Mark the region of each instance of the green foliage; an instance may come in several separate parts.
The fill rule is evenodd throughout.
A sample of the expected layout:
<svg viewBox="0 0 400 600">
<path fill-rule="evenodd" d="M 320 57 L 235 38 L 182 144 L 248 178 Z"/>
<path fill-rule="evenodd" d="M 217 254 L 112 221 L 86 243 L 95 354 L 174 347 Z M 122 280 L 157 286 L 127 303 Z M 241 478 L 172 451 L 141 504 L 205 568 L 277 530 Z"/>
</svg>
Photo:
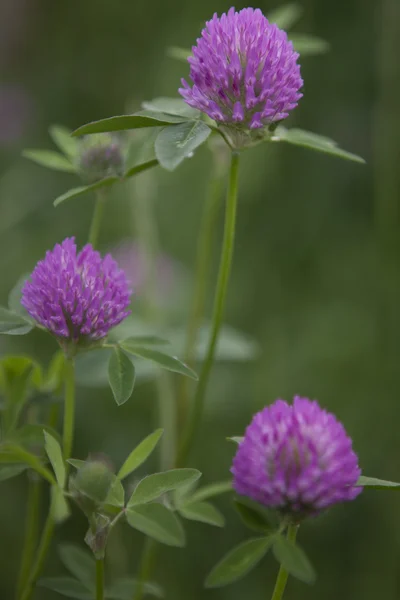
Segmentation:
<svg viewBox="0 0 400 600">
<path fill-rule="evenodd" d="M 135 448 L 132 451 L 119 470 L 117 477 L 121 480 L 128 476 L 142 464 L 144 463 L 153 451 L 158 443 L 164 431 L 163 429 L 158 429 L 148 436 Z"/>
<path fill-rule="evenodd" d="M 289 130 L 280 125 L 274 132 L 273 136 L 270 140 L 275 141 L 282 141 L 294 145 L 303 147 L 323 153 L 360 163 L 365 163 L 364 159 L 356 155 L 341 149 L 336 142 L 324 136 L 296 128 Z"/>
<path fill-rule="evenodd" d="M 40 165 L 53 170 L 61 171 L 71 173 L 76 173 L 77 171 L 75 166 L 65 157 L 57 152 L 45 150 L 33 149 L 28 149 L 23 151 L 22 155 L 32 161 Z"/>
<path fill-rule="evenodd" d="M 118 405 L 124 404 L 131 396 L 133 391 L 135 380 L 135 369 L 133 363 L 120 348 L 121 347 L 116 346 L 111 355 L 108 366 L 108 373 L 109 383 L 115 400 Z"/>
<path fill-rule="evenodd" d="M 224 527 L 225 519 L 221 512 L 210 503 L 203 501 L 199 501 L 197 502 L 190 502 L 186 503 L 178 509 L 180 515 L 186 519 L 200 522 L 220 527 Z"/>
<path fill-rule="evenodd" d="M 187 118 L 192 120 L 201 118 L 201 112 L 191 107 L 181 98 L 159 97 L 149 101 L 141 103 L 143 108 L 154 112 L 158 112 Z"/>
<path fill-rule="evenodd" d="M 58 442 L 51 434 L 44 430 L 45 446 L 45 450 L 53 468 L 59 486 L 63 489 L 65 485 L 66 481 L 66 471 L 61 449 L 61 448 Z"/>
<path fill-rule="evenodd" d="M 129 338 L 118 343 L 125 351 L 135 356 L 149 360 L 155 363 L 161 368 L 184 375 L 196 380 L 199 378 L 196 373 L 177 358 L 164 353 L 152 348 L 148 348 L 136 345 L 135 338 Z"/>
<path fill-rule="evenodd" d="M 260 510 L 257 510 L 257 507 L 249 506 L 248 504 L 237 499 L 234 499 L 234 506 L 237 511 L 243 522 L 247 527 L 251 529 L 265 534 L 272 532 L 270 523 L 265 516 Z"/>
<path fill-rule="evenodd" d="M 95 561 L 92 555 L 88 551 L 84 550 L 78 545 L 67 543 L 65 543 L 59 546 L 59 552 L 61 560 L 70 573 L 85 586 L 86 589 L 90 590 L 94 590 L 95 584 Z"/>
<path fill-rule="evenodd" d="M 209 588 L 216 587 L 221 587 L 239 580 L 252 570 L 260 561 L 265 555 L 271 546 L 273 541 L 272 537 L 262 537 L 260 538 L 252 538 L 240 544 L 234 548 L 212 569 L 205 582 L 205 586 Z"/>
<path fill-rule="evenodd" d="M 167 114 L 157 111 L 143 110 L 131 115 L 124 115 L 111 117 L 89 123 L 80 127 L 71 134 L 75 136 L 98 133 L 119 131 L 152 127 L 166 126 L 172 123 L 179 123 L 188 119 L 186 117 Z"/>
<path fill-rule="evenodd" d="M 17 426 L 20 415 L 28 399 L 30 392 L 34 389 L 40 388 L 42 380 L 42 371 L 39 365 L 31 358 L 27 356 L 6 356 L 0 362 L 0 391 L 2 391 L 5 398 L 5 405 L 3 409 L 2 426 L 3 424 L 3 435 L 9 437 Z"/>
<path fill-rule="evenodd" d="M 132 600 L 134 596 L 138 583 L 137 580 L 130 578 L 121 578 L 106 588 L 106 599 L 113 600 Z M 143 585 L 143 593 L 146 595 L 150 595 L 160 599 L 164 597 L 163 591 L 160 586 L 146 581 Z"/>
<path fill-rule="evenodd" d="M 15 477 L 22 473 L 27 469 L 27 465 L 19 464 L 5 465 L 0 465 L 0 482 L 2 482 Z"/>
<path fill-rule="evenodd" d="M 296 51 L 303 57 L 308 56 L 323 54 L 329 51 L 330 47 L 328 42 L 318 37 L 313 35 L 296 33 L 297 34 L 291 34 L 290 38 Z"/>
<path fill-rule="evenodd" d="M 190 157 L 197 148 L 205 142 L 211 133 L 211 129 L 203 121 L 195 120 L 164 128 L 157 137 L 155 144 L 155 149 L 157 158 L 161 166 L 170 171 L 174 170 L 182 163 L 184 159 Z"/>
<path fill-rule="evenodd" d="M 296 578 L 307 583 L 312 583 L 315 581 L 316 577 L 315 571 L 303 550 L 296 544 L 290 541 L 285 537 L 281 535 L 277 535 L 274 539 L 273 548 L 273 553 L 278 561 L 288 572 L 290 574 Z"/>
<path fill-rule="evenodd" d="M 0 306 L 0 334 L 17 335 L 24 335 L 28 333 L 33 329 L 33 325 L 26 320 L 18 314 L 6 309 L 6 308 Z"/>
<path fill-rule="evenodd" d="M 151 503 L 143 505 L 128 507 L 126 513 L 127 522 L 132 527 L 140 531 L 146 535 L 166 545 L 182 547 L 185 545 L 185 533 L 179 520 L 173 512 L 163 505 L 158 503 Z"/>
<path fill-rule="evenodd" d="M 72 188 L 66 192 L 59 196 L 54 200 L 53 205 L 56 207 L 66 201 L 83 195 L 89 192 L 96 191 L 102 188 L 111 186 L 112 185 L 119 181 L 119 178 L 115 176 L 109 176 L 95 183 L 89 185 Z"/>
<path fill-rule="evenodd" d="M 367 488 L 376 489 L 388 490 L 389 489 L 396 490 L 400 490 L 400 483 L 390 482 L 392 481 L 387 481 L 375 478 L 360 476 L 357 482 L 357 486 L 362 486 Z"/>
<path fill-rule="evenodd" d="M 286 30 L 290 29 L 300 18 L 303 12 L 303 8 L 297 3 L 293 3 L 283 4 L 283 5 L 268 13 L 268 19 L 271 23 L 275 23 L 279 28 Z"/>
<path fill-rule="evenodd" d="M 51 511 L 54 521 L 59 524 L 64 522 L 70 515 L 70 509 L 66 498 L 64 495 L 64 491 L 56 485 L 51 487 Z"/>
<path fill-rule="evenodd" d="M 39 580 L 38 585 L 45 588 L 56 592 L 61 595 L 71 599 L 82 600 L 93 600 L 93 596 L 82 583 L 71 577 L 54 577 L 52 578 L 44 578 Z"/>
<path fill-rule="evenodd" d="M 71 131 L 64 127 L 60 125 L 55 124 L 50 126 L 49 131 L 50 136 L 61 152 L 73 162 L 74 162 L 78 153 L 78 144 L 77 140 L 71 137 Z"/>
<path fill-rule="evenodd" d="M 182 486 L 186 485 L 199 479 L 201 475 L 199 470 L 187 468 L 175 469 L 169 471 L 153 474 L 146 477 L 139 482 L 132 495 L 128 503 L 128 508 L 141 504 L 150 502 L 158 498 L 167 492 L 177 489 Z"/>
<path fill-rule="evenodd" d="M 189 497 L 189 502 L 197 502 L 226 493 L 233 491 L 231 479 L 226 481 L 223 481 L 209 484 L 193 492 Z"/>
</svg>

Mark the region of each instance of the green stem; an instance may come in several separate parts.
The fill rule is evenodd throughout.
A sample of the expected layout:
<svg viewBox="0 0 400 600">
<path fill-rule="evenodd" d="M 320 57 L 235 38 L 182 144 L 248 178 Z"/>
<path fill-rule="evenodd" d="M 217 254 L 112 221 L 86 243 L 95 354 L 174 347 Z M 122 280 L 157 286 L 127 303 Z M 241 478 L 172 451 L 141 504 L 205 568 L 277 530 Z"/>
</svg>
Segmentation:
<svg viewBox="0 0 400 600">
<path fill-rule="evenodd" d="M 155 558 L 156 550 L 156 542 L 152 539 L 147 537 L 144 546 L 141 558 L 137 580 L 138 581 L 133 598 L 133 600 L 142 600 L 144 593 L 144 589 L 145 583 L 149 580 Z"/>
<path fill-rule="evenodd" d="M 104 213 L 105 201 L 106 197 L 103 190 L 98 190 L 96 194 L 96 202 L 94 211 L 90 227 L 89 237 L 88 241 L 94 249 L 97 245 L 100 231 L 101 224 L 103 217 Z"/>
<path fill-rule="evenodd" d="M 232 152 L 229 187 L 227 196 L 225 217 L 224 236 L 217 284 L 214 302 L 214 306 L 211 330 L 211 335 L 207 352 L 202 368 L 194 400 L 193 410 L 185 427 L 177 459 L 177 465 L 181 466 L 185 463 L 202 415 L 208 382 L 214 359 L 215 352 L 222 321 L 232 261 L 233 256 L 238 188 L 239 153 Z"/>
<path fill-rule="evenodd" d="M 194 292 L 187 330 L 186 344 L 184 357 L 187 364 L 193 367 L 198 332 L 204 316 L 208 284 L 211 269 L 215 228 L 223 190 L 225 170 L 225 161 L 220 155 L 227 150 L 216 147 L 213 152 L 213 173 L 208 186 L 205 205 L 203 211 L 197 247 L 196 270 Z M 190 381 L 184 376 L 180 381 L 178 404 L 180 415 L 180 424 L 184 425 L 187 416 L 189 401 Z"/>
<path fill-rule="evenodd" d="M 70 458 L 73 444 L 74 432 L 75 399 L 75 375 L 74 360 L 66 358 L 65 363 L 65 391 L 64 414 L 63 437 L 63 449 L 65 462 Z"/>
<path fill-rule="evenodd" d="M 275 586 L 271 600 L 282 600 L 288 577 L 288 573 L 285 568 L 281 564 L 278 574 Z M 287 535 L 287 539 L 292 542 L 295 543 L 298 527 L 297 525 L 292 524 L 288 526 Z"/>
<path fill-rule="evenodd" d="M 55 523 L 52 514 L 52 508 L 50 505 L 49 512 L 47 517 L 38 549 L 36 553 L 36 558 L 29 578 L 20 597 L 20 600 L 30 600 L 32 596 L 36 582 L 38 579 L 43 568 L 48 551 L 53 535 Z"/>
<path fill-rule="evenodd" d="M 96 562 L 96 600 L 104 600 L 104 559 L 97 559 Z"/>
<path fill-rule="evenodd" d="M 38 479 L 36 479 L 36 475 L 28 475 L 28 487 L 27 508 L 25 526 L 25 536 L 18 582 L 17 589 L 17 598 L 19 598 L 28 581 L 31 566 L 37 545 L 38 539 L 38 520 L 39 516 L 42 487 L 42 482 Z"/>
</svg>

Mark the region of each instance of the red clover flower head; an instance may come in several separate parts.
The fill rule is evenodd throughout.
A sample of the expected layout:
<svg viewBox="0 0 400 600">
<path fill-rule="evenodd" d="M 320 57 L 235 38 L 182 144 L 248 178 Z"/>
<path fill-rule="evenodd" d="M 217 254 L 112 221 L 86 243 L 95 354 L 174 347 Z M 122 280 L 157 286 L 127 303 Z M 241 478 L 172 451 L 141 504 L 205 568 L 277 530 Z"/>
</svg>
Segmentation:
<svg viewBox="0 0 400 600">
<path fill-rule="evenodd" d="M 88 243 L 78 254 L 74 238 L 67 238 L 61 244 L 57 244 L 52 251 L 48 251 L 44 259 L 38 262 L 29 279 L 23 287 L 21 303 L 34 320 L 58 338 L 61 344 L 70 343 L 92 343 L 105 337 L 110 329 L 118 324 L 130 314 L 129 308 L 131 291 L 125 274 L 109 254 L 103 258 Z"/>
<path fill-rule="evenodd" d="M 269 22 L 260 9 L 246 8 L 238 12 L 233 8 L 219 18 L 216 13 L 211 20 L 207 22 L 196 45 L 192 48 L 193 54 L 188 60 L 190 64 L 190 77 L 193 83 L 192 87 L 183 79 L 183 87 L 178 91 L 189 105 L 205 113 L 220 125 L 246 130 L 262 129 L 287 117 L 302 95 L 299 91 L 303 84 L 297 60 L 299 56 L 295 51 L 285 32 Z"/>
<path fill-rule="evenodd" d="M 362 487 L 355 486 L 360 475 L 357 457 L 352 448 L 352 442 L 341 423 L 331 414 L 321 408 L 317 402 L 296 396 L 292 405 L 279 399 L 256 414 L 248 427 L 234 458 L 231 471 L 234 477 L 233 486 L 237 493 L 246 496 L 262 504 L 298 518 L 308 514 L 316 514 L 335 503 L 352 500 L 361 493 Z"/>
</svg>

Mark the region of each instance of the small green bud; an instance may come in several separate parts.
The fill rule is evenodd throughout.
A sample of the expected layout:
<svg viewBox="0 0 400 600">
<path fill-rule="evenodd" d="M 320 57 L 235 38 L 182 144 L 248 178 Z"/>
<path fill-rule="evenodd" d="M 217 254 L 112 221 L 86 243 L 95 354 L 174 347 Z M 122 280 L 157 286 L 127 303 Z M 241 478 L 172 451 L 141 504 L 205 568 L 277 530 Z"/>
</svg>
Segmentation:
<svg viewBox="0 0 400 600">
<path fill-rule="evenodd" d="M 114 482 L 115 476 L 111 471 L 108 465 L 104 462 L 100 460 L 93 460 L 85 463 L 77 472 L 74 482 L 75 489 L 81 494 L 83 494 L 92 500 L 97 503 L 103 503 L 106 499 Z"/>
<path fill-rule="evenodd" d="M 124 171 L 124 160 L 120 140 L 114 135 L 106 133 L 96 134 L 83 137 L 80 141 L 78 156 L 78 167 L 85 182 L 89 184 L 94 183 L 110 176 L 122 176 Z"/>
</svg>

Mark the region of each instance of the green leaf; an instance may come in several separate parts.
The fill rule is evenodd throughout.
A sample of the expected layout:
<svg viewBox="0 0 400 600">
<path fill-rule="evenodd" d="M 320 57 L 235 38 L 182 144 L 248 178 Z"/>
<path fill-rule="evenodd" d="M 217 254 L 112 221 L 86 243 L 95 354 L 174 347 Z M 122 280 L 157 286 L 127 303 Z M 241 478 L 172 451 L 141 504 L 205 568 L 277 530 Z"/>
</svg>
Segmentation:
<svg viewBox="0 0 400 600">
<path fill-rule="evenodd" d="M 51 436 L 48 432 L 44 430 L 45 445 L 45 449 L 49 459 L 51 463 L 59 486 L 63 489 L 65 485 L 66 477 L 66 473 L 65 466 L 62 454 L 61 448 L 57 440 Z"/>
<path fill-rule="evenodd" d="M 107 600 L 133 600 L 138 583 L 137 580 L 130 578 L 122 578 L 112 583 L 108 588 L 107 586 L 105 595 Z M 164 595 L 161 587 L 153 583 L 145 582 L 143 585 L 143 595 L 151 595 L 157 598 L 163 598 Z"/>
<path fill-rule="evenodd" d="M 60 436 L 57 431 L 47 425 L 39 424 L 26 424 L 14 431 L 10 437 L 10 441 L 16 442 L 18 444 L 25 447 L 33 446 L 38 447 L 44 447 L 45 442 L 43 433 L 46 431 L 56 440 L 60 443 Z"/>
<path fill-rule="evenodd" d="M 16 283 L 10 292 L 8 298 L 8 307 L 11 312 L 20 316 L 26 321 L 35 323 L 21 303 L 22 293 L 22 289 L 30 274 L 25 274 L 18 278 Z"/>
<path fill-rule="evenodd" d="M 207 485 L 197 490 L 190 496 L 189 501 L 192 502 L 196 502 L 200 501 L 225 493 L 233 491 L 232 484 L 232 480 L 227 480 Z"/>
<path fill-rule="evenodd" d="M 171 58 L 176 59 L 182 62 L 188 63 L 188 59 L 190 55 L 191 57 L 192 52 L 190 49 L 180 48 L 181 47 L 172 46 L 167 49 L 167 55 Z"/>
<path fill-rule="evenodd" d="M 63 194 L 59 196 L 54 200 L 53 205 L 56 207 L 67 200 L 69 200 L 83 195 L 90 192 L 95 191 L 101 188 L 110 186 L 120 181 L 119 177 L 110 176 L 90 185 L 84 186 L 80 186 L 69 190 Z"/>
<path fill-rule="evenodd" d="M 242 543 L 233 549 L 215 566 L 208 576 L 205 582 L 205 586 L 209 588 L 214 587 L 221 587 L 234 582 L 242 578 L 254 568 L 266 554 L 272 544 L 272 537 L 263 537 L 261 538 L 253 538 Z"/>
<path fill-rule="evenodd" d="M 56 479 L 54 478 L 52 474 L 47 468 L 43 466 L 39 458 L 16 444 L 12 443 L 9 443 L 0 445 L 0 464 L 10 464 L 21 463 L 27 465 L 39 474 L 52 485 L 57 485 Z"/>
<path fill-rule="evenodd" d="M 234 502 L 234 506 L 241 518 L 245 525 L 251 529 L 265 534 L 271 532 L 271 524 L 265 519 L 263 514 L 256 509 L 242 502 L 235 498 Z"/>
<path fill-rule="evenodd" d="M 135 448 L 133 450 L 123 464 L 118 473 L 117 477 L 121 480 L 128 476 L 144 462 L 146 461 L 149 456 L 154 450 L 164 431 L 163 429 L 158 429 L 148 436 Z"/>
<path fill-rule="evenodd" d="M 158 165 L 159 164 L 157 159 L 152 159 L 147 161 L 146 161 L 133 166 L 128 169 L 124 175 L 124 178 L 128 178 L 138 174 L 144 171 L 154 167 Z"/>
<path fill-rule="evenodd" d="M 40 579 L 37 585 L 56 592 L 71 599 L 82 600 L 93 600 L 93 594 L 87 591 L 82 583 L 70 577 L 56 577 L 52 578 L 48 578 Z"/>
<path fill-rule="evenodd" d="M 126 351 L 131 354 L 154 362 L 161 368 L 187 376 L 198 381 L 198 377 L 196 373 L 177 358 L 177 357 L 166 354 L 157 350 L 138 346 L 132 342 L 132 338 L 129 338 L 120 342 L 120 346 Z"/>
<path fill-rule="evenodd" d="M 323 54 L 329 51 L 330 47 L 328 42 L 316 36 L 311 35 L 307 34 L 301 34 L 298 33 L 290 35 L 290 39 L 293 43 L 294 49 L 302 56 L 307 56 Z"/>
<path fill-rule="evenodd" d="M 74 160 L 78 152 L 78 145 L 76 140 L 71 137 L 71 131 L 63 126 L 59 125 L 52 125 L 49 129 L 50 136 L 54 142 L 63 153 L 71 159 Z"/>
<path fill-rule="evenodd" d="M 151 101 L 143 102 L 142 107 L 154 112 L 159 112 L 182 117 L 189 119 L 199 119 L 201 115 L 200 111 L 191 107 L 181 98 L 158 97 Z"/>
<path fill-rule="evenodd" d="M 39 386 L 41 382 L 41 370 L 39 365 L 29 357 L 16 355 L 18 356 L 7 356 L 2 359 L 0 363 L 0 389 L 2 390 L 6 400 L 3 415 L 3 429 L 7 436 L 14 430 L 18 423 L 20 413 L 28 400 L 29 393 L 31 389 Z"/>
<path fill-rule="evenodd" d="M 110 505 L 114 507 L 118 507 L 120 508 L 124 507 L 125 501 L 125 491 L 123 486 L 120 480 L 116 476 L 108 495 L 105 501 L 105 505 Z"/>
<path fill-rule="evenodd" d="M 314 150 L 341 158 L 361 163 L 365 163 L 365 160 L 359 156 L 346 151 L 339 148 L 336 142 L 324 136 L 296 128 L 288 130 L 282 126 L 278 126 L 270 140 L 273 141 L 280 141 Z"/>
<path fill-rule="evenodd" d="M 267 17 L 271 23 L 275 23 L 279 28 L 286 30 L 290 29 L 299 19 L 301 17 L 303 10 L 299 4 L 295 3 L 288 3 L 290 4 L 285 4 L 278 8 L 268 13 Z"/>
<path fill-rule="evenodd" d="M 164 505 L 157 503 L 153 503 L 145 505 L 128 508 L 126 512 L 127 521 L 130 526 L 153 538 L 162 543 L 172 546 L 184 547 L 185 543 L 185 536 L 184 531 L 180 522 L 173 512 L 167 509 Z"/>
<path fill-rule="evenodd" d="M 232 437 L 228 437 L 227 440 L 234 443 L 238 444 L 238 445 L 243 441 L 244 437 L 245 436 L 234 436 Z"/>
<path fill-rule="evenodd" d="M 135 379 L 135 369 L 131 361 L 121 349 L 117 346 L 111 355 L 108 367 L 108 373 L 109 383 L 115 400 L 118 405 L 124 404 L 131 396 L 133 391 Z"/>
<path fill-rule="evenodd" d="M 153 474 L 146 477 L 139 482 L 132 495 L 128 503 L 128 508 L 141 504 L 151 502 L 165 493 L 171 491 L 196 480 L 200 478 L 201 472 L 195 469 L 184 468 L 182 469 L 174 469 L 169 471 Z"/>
<path fill-rule="evenodd" d="M 137 336 L 133 336 L 119 342 L 122 346 L 126 341 L 127 345 L 131 345 L 135 347 L 145 345 L 151 345 L 149 346 L 158 345 L 168 345 L 170 341 L 151 335 L 139 335 Z"/>
<path fill-rule="evenodd" d="M 86 589 L 90 591 L 95 589 L 95 561 L 93 557 L 89 552 L 74 544 L 66 543 L 59 546 L 59 552 L 61 560 L 70 573 L 85 586 Z"/>
<path fill-rule="evenodd" d="M 203 502 L 191 502 L 182 506 L 178 509 L 181 516 L 187 519 L 221 527 L 224 527 L 225 519 L 221 512 L 210 503 L 202 501 Z"/>
<path fill-rule="evenodd" d="M 85 461 L 77 459 L 67 459 L 67 462 L 73 466 L 74 468 L 79 469 L 85 464 Z"/>
<path fill-rule="evenodd" d="M 0 482 L 13 478 L 17 476 L 21 473 L 27 469 L 27 466 L 22 464 L 14 464 L 10 465 L 1 465 L 0 468 Z"/>
<path fill-rule="evenodd" d="M 280 535 L 275 537 L 273 545 L 273 551 L 275 556 L 278 561 L 288 572 L 290 574 L 296 578 L 307 583 L 313 583 L 316 578 L 316 574 L 309 560 L 303 550 L 299 546 L 288 540 L 284 536 Z"/>
<path fill-rule="evenodd" d="M 28 333 L 33 329 L 33 325 L 19 315 L 5 308 L 0 306 L 0 334 L 17 335 L 24 335 Z"/>
<path fill-rule="evenodd" d="M 56 523 L 60 524 L 66 520 L 70 515 L 70 509 L 67 500 L 64 495 L 63 491 L 60 487 L 56 486 L 52 486 L 51 491 L 51 509 L 52 515 Z"/>
<path fill-rule="evenodd" d="M 166 114 L 159 112 L 142 110 L 131 115 L 127 115 L 115 116 L 92 122 L 84 125 L 80 127 L 71 134 L 74 136 L 97 133 L 118 131 L 142 128 L 151 127 L 156 127 L 168 125 L 172 123 L 180 123 L 186 120 L 186 118 Z"/>
<path fill-rule="evenodd" d="M 374 489 L 389 489 L 400 490 L 400 483 L 393 482 L 364 476 L 360 476 L 358 480 L 356 485 L 359 486 L 366 487 Z"/>
<path fill-rule="evenodd" d="M 201 121 L 195 120 L 164 128 L 158 135 L 155 144 L 155 150 L 157 158 L 161 166 L 168 170 L 172 171 L 187 158 L 191 156 L 195 149 L 205 142 L 211 133 L 210 127 Z"/>
<path fill-rule="evenodd" d="M 53 151 L 34 149 L 27 149 L 22 152 L 22 156 L 42 166 L 55 170 L 64 172 L 75 173 L 77 172 L 75 166 L 64 156 L 58 153 Z"/>
</svg>

